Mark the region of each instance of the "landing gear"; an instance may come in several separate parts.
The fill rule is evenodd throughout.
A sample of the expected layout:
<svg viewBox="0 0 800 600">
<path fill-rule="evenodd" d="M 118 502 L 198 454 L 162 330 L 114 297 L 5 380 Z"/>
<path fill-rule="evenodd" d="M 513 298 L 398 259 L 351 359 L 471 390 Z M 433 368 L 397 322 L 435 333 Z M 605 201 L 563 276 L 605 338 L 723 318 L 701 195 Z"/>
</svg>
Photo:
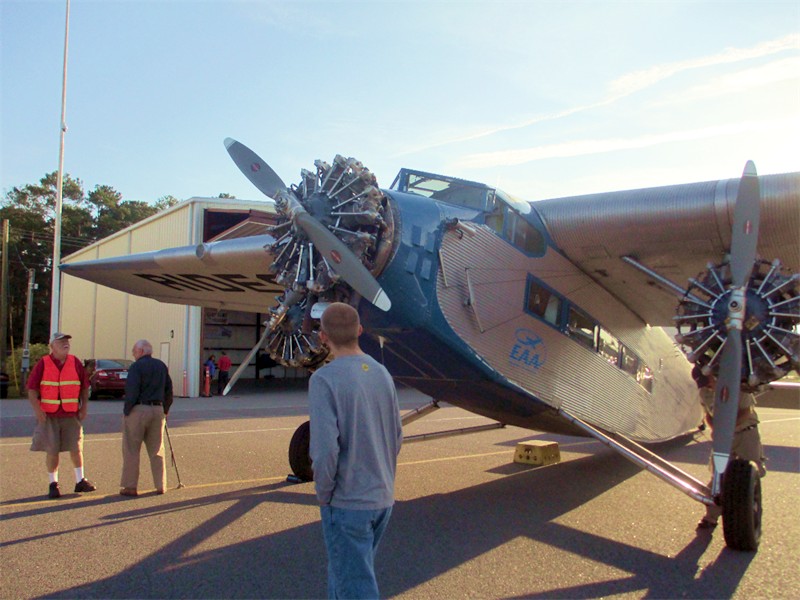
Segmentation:
<svg viewBox="0 0 800 600">
<path fill-rule="evenodd" d="M 309 454 L 310 436 L 310 422 L 306 421 L 297 428 L 291 439 L 289 447 L 289 461 L 291 469 L 295 476 L 303 481 L 308 482 L 313 480 L 313 475 L 312 462 Z"/>
<path fill-rule="evenodd" d="M 724 536 L 727 546 L 735 550 L 744 551 L 756 551 L 760 542 L 762 518 L 762 499 L 760 478 L 757 467 L 754 462 L 734 459 L 729 462 L 724 474 L 722 484 L 722 515 Z"/>
</svg>

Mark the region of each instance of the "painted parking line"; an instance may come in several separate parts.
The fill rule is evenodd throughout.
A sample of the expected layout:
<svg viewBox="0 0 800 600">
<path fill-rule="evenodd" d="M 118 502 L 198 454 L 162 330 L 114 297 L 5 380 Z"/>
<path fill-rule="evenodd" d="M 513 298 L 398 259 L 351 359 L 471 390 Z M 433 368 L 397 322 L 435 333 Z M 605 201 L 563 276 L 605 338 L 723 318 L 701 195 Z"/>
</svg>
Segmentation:
<svg viewBox="0 0 800 600">
<path fill-rule="evenodd" d="M 194 484 L 185 484 L 179 489 L 190 490 L 215 488 L 246 485 L 259 485 L 282 481 L 286 481 L 287 475 L 213 482 Z M 406 467 L 445 462 L 466 460 L 512 454 L 511 449 L 507 448 L 501 451 L 467 454 L 409 461 L 398 461 L 398 467 Z M 39 501 L 1 504 L 3 510 L 47 505 L 56 502 L 69 502 L 71 494 L 56 500 L 46 499 Z M 120 497 L 118 493 L 97 495 L 74 495 L 76 499 L 91 499 L 95 500 Z M 569 448 L 599 443 L 595 440 L 588 439 L 566 444 L 560 444 L 560 448 Z M 139 497 L 155 496 L 155 489 L 141 491 Z M 261 429 L 259 430 L 248 430 L 250 432 L 277 431 L 281 429 Z M 169 495 L 176 493 L 178 488 L 169 488 Z M 218 433 L 243 433 L 239 432 L 212 432 L 211 435 Z M 182 434 L 186 435 L 208 435 L 206 434 Z M 117 442 L 122 438 L 116 438 Z M 110 439 L 99 441 L 110 441 Z"/>
<path fill-rule="evenodd" d="M 263 428 L 245 430 L 241 429 L 218 431 L 194 432 L 183 432 L 171 430 L 170 434 L 172 438 L 224 435 L 235 435 L 251 433 L 264 433 L 288 431 L 293 431 L 297 428 L 293 426 L 291 427 Z M 110 437 L 98 437 L 90 435 L 84 435 L 84 444 L 102 442 L 117 441 L 121 441 L 121 435 Z M 460 416 L 435 419 L 431 418 L 427 422 L 438 422 L 483 419 L 485 417 L 477 416 Z M 0 443 L 0 448 L 23 446 L 30 446 L 30 440 L 26 438 L 26 441 Z M 182 422 L 198 422 L 200 421 L 182 420 Z M 168 423 L 174 423 L 177 421 L 169 421 Z"/>
</svg>

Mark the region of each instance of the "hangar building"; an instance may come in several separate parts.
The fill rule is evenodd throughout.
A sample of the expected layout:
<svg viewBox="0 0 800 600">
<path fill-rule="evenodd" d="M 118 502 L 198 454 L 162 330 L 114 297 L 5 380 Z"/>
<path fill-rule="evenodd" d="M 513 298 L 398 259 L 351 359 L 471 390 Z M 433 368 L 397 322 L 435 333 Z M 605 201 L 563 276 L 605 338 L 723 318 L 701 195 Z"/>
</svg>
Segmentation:
<svg viewBox="0 0 800 600">
<path fill-rule="evenodd" d="M 212 353 L 218 358 L 224 349 L 232 361 L 232 372 L 236 370 L 260 337 L 267 310 L 274 304 L 274 295 L 266 298 L 264 314 L 221 310 L 165 303 L 125 293 L 62 273 L 61 284 L 61 330 L 72 335 L 72 353 L 81 358 L 133 359 L 129 352 L 136 340 L 146 338 L 153 344 L 155 356 L 167 363 L 178 396 L 198 396 L 202 391 L 202 364 Z M 277 219 L 272 202 L 194 197 L 116 233 L 64 258 L 62 262 L 67 263 L 106 258 L 264 233 Z M 305 373 L 298 370 L 276 368 L 269 372 L 278 377 L 303 377 Z M 253 379 L 259 376 L 254 359 L 241 377 Z"/>
</svg>

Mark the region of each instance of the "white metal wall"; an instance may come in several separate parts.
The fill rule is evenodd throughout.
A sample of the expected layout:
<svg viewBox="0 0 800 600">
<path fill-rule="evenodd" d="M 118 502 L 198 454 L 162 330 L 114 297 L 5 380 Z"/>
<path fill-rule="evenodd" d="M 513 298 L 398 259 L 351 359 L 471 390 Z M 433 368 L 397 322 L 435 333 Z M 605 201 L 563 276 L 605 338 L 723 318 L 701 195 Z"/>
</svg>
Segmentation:
<svg viewBox="0 0 800 600">
<path fill-rule="evenodd" d="M 199 396 L 202 329 L 202 310 L 198 307 L 161 303 L 150 299 L 127 294 L 63 274 L 61 297 L 61 330 L 72 335 L 72 352 L 80 358 L 131 358 L 130 350 L 137 339 L 148 339 L 154 347 L 154 356 L 167 360 L 177 395 Z M 193 198 L 100 241 L 65 258 L 63 262 L 76 262 L 125 255 L 199 243 L 202 239 L 204 210 L 208 208 L 239 210 L 264 209 L 264 202 Z"/>
</svg>

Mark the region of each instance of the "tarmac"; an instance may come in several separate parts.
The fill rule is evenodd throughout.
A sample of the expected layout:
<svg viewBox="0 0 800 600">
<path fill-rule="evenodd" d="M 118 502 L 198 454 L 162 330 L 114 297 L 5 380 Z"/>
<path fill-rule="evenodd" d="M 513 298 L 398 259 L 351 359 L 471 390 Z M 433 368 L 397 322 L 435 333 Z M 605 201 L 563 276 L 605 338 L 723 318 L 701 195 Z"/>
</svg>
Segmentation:
<svg viewBox="0 0 800 600">
<path fill-rule="evenodd" d="M 400 452 L 394 513 L 376 562 L 383 598 L 800 598 L 800 519 L 797 508 L 800 487 L 800 398 L 794 389 L 760 399 L 759 413 L 769 472 L 764 481 L 764 535 L 756 554 L 727 550 L 720 527 L 711 533 L 694 531 L 704 507 L 592 439 L 544 434 L 512 427 L 465 436 L 408 444 Z M 60 475 L 63 498 L 49 501 L 43 454 L 28 451 L 34 421 L 27 400 L 0 400 L 0 598 L 324 598 L 326 557 L 312 483 L 289 484 L 287 450 L 293 431 L 308 417 L 304 380 L 240 383 L 229 397 L 178 398 L 167 421 L 177 467 L 169 466 L 170 490 L 156 496 L 144 454 L 137 499 L 119 496 L 122 402 L 113 400 L 93 400 L 85 425 L 86 476 L 98 485 L 96 493 L 73 494 L 74 478 L 68 455 L 63 454 Z M 656 452 L 699 479 L 706 480 L 710 439 L 704 431 L 654 448 Z M 445 404 L 442 409 L 408 426 L 408 435 L 480 425 L 489 421 Z M 558 441 L 561 463 L 540 468 L 512 462 L 516 444 L 529 440 Z M 423 405 L 429 399 L 410 389 L 400 390 L 402 412 Z"/>
</svg>

